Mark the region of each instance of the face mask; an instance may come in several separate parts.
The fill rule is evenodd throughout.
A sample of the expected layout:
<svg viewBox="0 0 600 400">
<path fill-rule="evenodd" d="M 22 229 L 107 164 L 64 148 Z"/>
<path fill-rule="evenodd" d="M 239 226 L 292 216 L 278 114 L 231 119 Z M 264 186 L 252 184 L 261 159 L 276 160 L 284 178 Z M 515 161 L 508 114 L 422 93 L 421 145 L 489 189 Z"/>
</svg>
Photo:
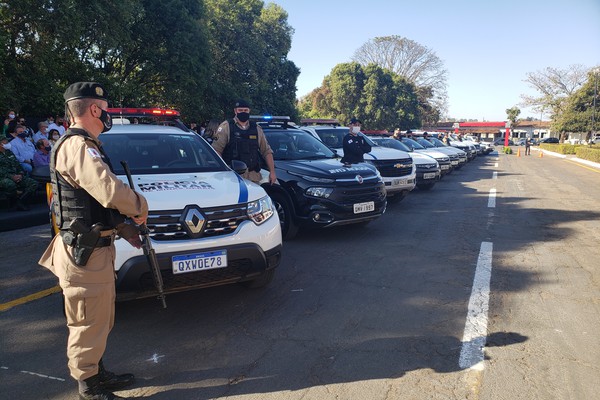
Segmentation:
<svg viewBox="0 0 600 400">
<path fill-rule="evenodd" d="M 103 110 L 101 111 L 101 115 L 99 118 L 100 120 L 103 124 L 103 128 L 102 132 L 106 132 L 112 128 L 112 119 L 110 115 L 107 111 Z"/>
<path fill-rule="evenodd" d="M 57 140 L 61 137 L 58 135 L 53 135 L 52 138 L 53 140 Z"/>
<path fill-rule="evenodd" d="M 356 126 L 353 126 L 352 129 L 352 133 L 357 134 L 360 132 L 360 127 Z"/>
<path fill-rule="evenodd" d="M 51 151 L 51 146 L 46 146 L 44 149 L 49 152 Z"/>
<path fill-rule="evenodd" d="M 15 117 L 15 114 L 11 114 L 13 113 L 9 114 L 9 118 L 12 119 L 16 118 Z"/>
<path fill-rule="evenodd" d="M 237 119 L 241 122 L 246 122 L 249 120 L 250 114 L 247 112 L 242 112 L 236 114 Z"/>
<path fill-rule="evenodd" d="M 18 137 L 24 139 L 28 137 L 26 136 L 28 136 L 26 132 L 22 132 L 17 135 Z"/>
<path fill-rule="evenodd" d="M 11 144 L 9 143 L 6 143 L 2 144 L 2 145 L 5 150 L 10 150 L 11 148 Z"/>
</svg>

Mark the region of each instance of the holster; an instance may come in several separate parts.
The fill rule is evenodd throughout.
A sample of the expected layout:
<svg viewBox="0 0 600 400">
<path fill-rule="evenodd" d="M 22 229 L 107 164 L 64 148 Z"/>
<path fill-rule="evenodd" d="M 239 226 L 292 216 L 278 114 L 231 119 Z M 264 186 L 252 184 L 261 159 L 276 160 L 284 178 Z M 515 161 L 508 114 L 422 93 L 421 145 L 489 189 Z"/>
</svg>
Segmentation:
<svg viewBox="0 0 600 400">
<path fill-rule="evenodd" d="M 70 223 L 68 231 L 61 232 L 61 234 L 65 243 L 73 247 L 74 251 L 74 258 L 76 265 L 82 267 L 86 265 L 100 238 L 103 225 L 99 223 L 93 225 L 91 229 L 87 226 L 79 219 L 75 219 Z"/>
</svg>

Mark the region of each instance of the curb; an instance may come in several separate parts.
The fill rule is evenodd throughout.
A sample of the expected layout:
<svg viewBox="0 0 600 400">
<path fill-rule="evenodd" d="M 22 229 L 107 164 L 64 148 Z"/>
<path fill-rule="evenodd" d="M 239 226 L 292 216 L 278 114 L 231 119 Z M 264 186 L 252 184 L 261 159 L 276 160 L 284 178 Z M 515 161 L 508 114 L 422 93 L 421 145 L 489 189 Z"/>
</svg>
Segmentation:
<svg viewBox="0 0 600 400">
<path fill-rule="evenodd" d="M 572 157 L 558 153 L 552 152 L 547 150 L 543 150 L 538 148 L 539 149 L 534 149 L 542 152 L 546 155 L 552 156 L 558 158 L 567 159 L 570 161 L 576 162 L 582 164 L 598 169 L 600 169 L 600 163 L 596 163 L 588 160 L 577 158 L 579 157 L 572 156 Z"/>
</svg>

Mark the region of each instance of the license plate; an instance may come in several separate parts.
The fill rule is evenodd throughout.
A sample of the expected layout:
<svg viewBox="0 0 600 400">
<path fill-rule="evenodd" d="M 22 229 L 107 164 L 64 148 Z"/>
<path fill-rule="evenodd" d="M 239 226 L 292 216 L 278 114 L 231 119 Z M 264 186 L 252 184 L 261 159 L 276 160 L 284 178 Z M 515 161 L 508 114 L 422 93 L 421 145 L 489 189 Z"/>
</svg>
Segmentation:
<svg viewBox="0 0 600 400">
<path fill-rule="evenodd" d="M 372 200 L 371 202 L 357 203 L 353 205 L 354 210 L 354 214 L 363 213 L 367 212 L 374 211 L 375 207 L 374 208 L 374 203 Z"/>
<path fill-rule="evenodd" d="M 180 274 L 205 270 L 221 268 L 227 267 L 227 254 L 226 250 L 218 250 L 209 252 L 175 256 L 172 257 L 172 269 L 174 274 Z"/>
<path fill-rule="evenodd" d="M 454 165 L 458 165 L 459 163 L 459 161 L 453 161 L 455 160 L 451 161 L 451 164 Z"/>
<path fill-rule="evenodd" d="M 423 175 L 423 179 L 432 179 L 436 177 L 436 174 L 434 173 L 424 173 Z"/>
<path fill-rule="evenodd" d="M 446 170 L 450 168 L 450 165 L 441 165 L 440 168 L 441 166 L 441 170 Z"/>
<path fill-rule="evenodd" d="M 396 179 L 392 180 L 392 186 L 402 185 L 406 185 L 407 184 L 407 180 L 405 179 Z"/>
</svg>

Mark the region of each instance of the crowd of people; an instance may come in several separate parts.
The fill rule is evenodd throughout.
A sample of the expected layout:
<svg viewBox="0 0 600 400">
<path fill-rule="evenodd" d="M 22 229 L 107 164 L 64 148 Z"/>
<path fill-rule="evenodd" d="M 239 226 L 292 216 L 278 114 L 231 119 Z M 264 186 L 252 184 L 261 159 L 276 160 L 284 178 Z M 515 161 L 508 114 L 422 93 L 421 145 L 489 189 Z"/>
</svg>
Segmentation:
<svg viewBox="0 0 600 400">
<path fill-rule="evenodd" d="M 6 115 L 0 136 L 0 199 L 6 200 L 9 208 L 19 211 L 29 210 L 28 204 L 38 187 L 38 182 L 30 177 L 35 169 L 46 167 L 50 165 L 50 154 L 53 144 L 65 133 L 64 116 L 48 116 L 45 121 L 41 121 L 36 124 L 37 132 L 30 126 L 24 116 L 18 114 L 11 110 Z"/>
</svg>

